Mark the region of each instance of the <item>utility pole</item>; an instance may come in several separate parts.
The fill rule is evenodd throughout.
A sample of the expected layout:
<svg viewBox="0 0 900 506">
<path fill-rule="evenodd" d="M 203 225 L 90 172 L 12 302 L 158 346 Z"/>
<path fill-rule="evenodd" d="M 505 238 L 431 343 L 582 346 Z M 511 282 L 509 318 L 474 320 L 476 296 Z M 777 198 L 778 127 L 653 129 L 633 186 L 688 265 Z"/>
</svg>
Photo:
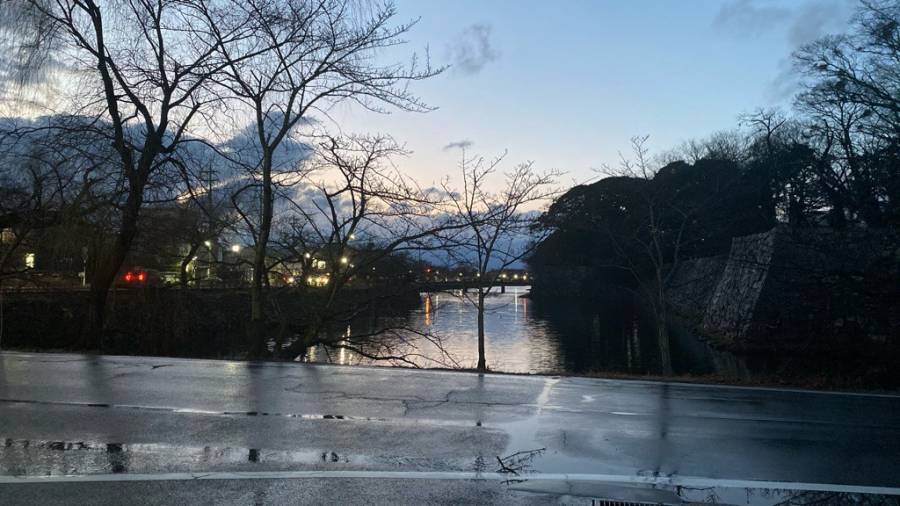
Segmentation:
<svg viewBox="0 0 900 506">
<path fill-rule="evenodd" d="M 201 172 L 201 180 L 205 183 L 206 197 L 206 203 L 207 209 L 205 214 L 207 218 L 207 229 L 205 234 L 208 238 L 205 242 L 208 251 L 207 280 L 211 279 L 212 264 L 215 258 L 213 249 L 214 243 L 212 240 L 212 232 L 214 228 L 213 219 L 213 195 L 215 180 L 215 175 L 211 165 L 206 165 Z"/>
</svg>

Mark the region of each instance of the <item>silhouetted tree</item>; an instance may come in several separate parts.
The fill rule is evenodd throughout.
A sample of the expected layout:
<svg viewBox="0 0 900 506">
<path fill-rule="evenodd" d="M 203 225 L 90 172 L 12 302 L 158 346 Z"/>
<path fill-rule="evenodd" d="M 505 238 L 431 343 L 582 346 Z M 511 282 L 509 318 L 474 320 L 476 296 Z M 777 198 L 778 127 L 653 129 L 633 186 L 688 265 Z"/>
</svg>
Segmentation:
<svg viewBox="0 0 900 506">
<path fill-rule="evenodd" d="M 666 374 L 671 372 L 668 326 L 668 305 L 666 293 L 679 264 L 686 258 L 719 254 L 729 251 L 732 237 L 764 231 L 775 224 L 772 203 L 761 183 L 745 173 L 737 163 L 729 160 L 701 159 L 692 165 L 684 162 L 672 162 L 657 170 L 650 160 L 645 137 L 633 137 L 634 159 L 624 159 L 619 167 L 606 169 L 607 173 L 624 174 L 603 179 L 593 184 L 574 188 L 559 198 L 540 219 L 542 229 L 551 231 L 551 237 L 538 248 L 531 262 L 538 271 L 547 263 L 566 261 L 585 266 L 597 284 L 610 284 L 636 292 L 652 311 L 656 324 L 661 367 Z M 545 244 L 553 247 L 547 252 Z"/>
<path fill-rule="evenodd" d="M 872 0 L 861 2 L 850 31 L 846 34 L 826 37 L 809 44 L 795 54 L 796 65 L 807 79 L 804 92 L 797 99 L 798 108 L 806 118 L 823 163 L 816 165 L 819 182 L 828 199 L 831 225 L 844 226 L 847 221 L 860 221 L 874 227 L 896 220 L 898 205 L 896 159 L 894 155 L 900 134 L 900 76 L 897 72 L 897 62 L 900 57 L 900 5 L 893 1 Z"/>
<path fill-rule="evenodd" d="M 457 190 L 450 187 L 448 182 L 444 182 L 444 189 L 450 197 L 452 209 L 466 226 L 466 230 L 451 239 L 451 252 L 474 263 L 476 275 L 478 279 L 476 297 L 469 300 L 477 310 L 478 357 L 477 370 L 484 373 L 487 369 L 485 346 L 485 298 L 497 284 L 503 271 L 523 260 L 542 239 L 543 232 L 533 227 L 536 217 L 530 208 L 545 203 L 559 193 L 554 184 L 559 173 L 555 171 L 541 173 L 535 170 L 532 162 L 521 163 L 505 174 L 505 183 L 498 192 L 492 192 L 488 186 L 488 178 L 497 171 L 505 154 L 490 161 L 478 156 L 467 158 L 463 149 L 460 165 L 462 187 Z M 530 230 L 536 230 L 537 236 L 526 237 Z"/>
<path fill-rule="evenodd" d="M 376 136 L 325 137 L 316 139 L 315 154 L 306 162 L 309 170 L 299 187 L 279 189 L 284 207 L 280 214 L 284 227 L 277 229 L 274 239 L 283 255 L 272 262 L 302 263 L 305 276 L 326 277 L 325 284 L 301 278 L 297 284 L 303 290 L 317 294 L 315 307 L 311 307 L 298 346 L 303 350 L 318 344 L 337 349 L 343 348 L 372 359 L 387 360 L 418 366 L 413 359 L 421 356 L 409 336 L 426 339 L 442 351 L 441 338 L 396 322 L 379 323 L 365 333 L 353 332 L 330 334 L 325 330 L 333 327 L 348 328 L 353 320 L 407 290 L 412 279 L 407 273 L 411 266 L 404 254 L 436 249 L 441 246 L 440 236 L 463 228 L 465 223 L 440 211 L 443 203 L 442 196 L 433 191 L 421 189 L 415 181 L 399 173 L 392 165 L 392 158 L 405 153 L 390 137 Z M 324 262 L 324 271 L 312 266 L 311 261 Z M 301 315 L 279 315 L 294 321 Z M 452 357 L 447 356 L 443 364 L 452 363 Z M 345 304 L 350 296 L 354 304 Z"/>
<path fill-rule="evenodd" d="M 287 145 L 312 112 L 325 110 L 347 99 L 372 110 L 387 106 L 413 111 L 427 111 L 428 107 L 407 88 L 408 83 L 436 75 L 441 69 L 419 68 L 415 59 L 408 67 L 391 63 L 378 63 L 374 56 L 381 50 L 401 44 L 403 35 L 412 28 L 413 23 L 394 24 L 396 10 L 391 3 L 379 4 L 349 0 L 324 0 L 313 2 L 294 0 L 258 1 L 235 3 L 233 23 L 249 19 L 254 27 L 254 37 L 237 39 L 220 27 L 212 11 L 205 11 L 216 41 L 216 50 L 226 64 L 219 82 L 230 98 L 226 102 L 235 112 L 252 118 L 246 146 L 240 146 L 232 156 L 251 181 L 237 191 L 253 190 L 257 197 L 258 209 L 254 216 L 233 199 L 254 243 L 251 289 L 251 328 L 254 354 L 259 354 L 266 339 L 263 290 L 268 283 L 267 250 L 272 231 L 274 204 L 280 188 L 295 184 L 302 179 L 302 153 L 289 153 Z M 250 58 L 243 55 L 257 53 Z"/>
<path fill-rule="evenodd" d="M 92 348 L 99 346 L 108 291 L 124 261 L 138 232 L 139 217 L 153 178 L 168 165 L 166 160 L 186 138 L 190 124 L 216 96 L 210 92 L 210 81 L 228 64 L 269 49 L 252 45 L 244 55 L 233 54 L 226 62 L 216 50 L 224 43 L 246 40 L 257 33 L 251 19 L 236 19 L 238 2 L 149 2 L 131 1 L 99 4 L 91 0 L 48 2 L 40 0 L 16 0 L 2 4 L 3 14 L 16 15 L 17 21 L 12 42 L 18 54 L 26 54 L 21 71 L 33 75 L 41 65 L 54 62 L 80 72 L 85 78 L 85 93 L 74 106 L 89 111 L 108 124 L 108 139 L 116 153 L 125 195 L 124 202 L 118 208 L 115 239 L 110 249 L 100 252 L 91 281 L 92 305 L 85 333 L 85 346 Z"/>
</svg>

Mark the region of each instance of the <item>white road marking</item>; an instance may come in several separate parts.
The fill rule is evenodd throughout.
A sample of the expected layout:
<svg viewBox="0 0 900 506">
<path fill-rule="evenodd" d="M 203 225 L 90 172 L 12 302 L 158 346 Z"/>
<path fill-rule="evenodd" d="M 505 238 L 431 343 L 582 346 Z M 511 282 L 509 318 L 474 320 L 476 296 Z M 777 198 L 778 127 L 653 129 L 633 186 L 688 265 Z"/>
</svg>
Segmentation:
<svg viewBox="0 0 900 506">
<path fill-rule="evenodd" d="M 730 479 L 718 479 L 684 476 L 653 476 L 567 473 L 536 473 L 517 476 L 503 473 L 380 471 L 272 471 L 268 472 L 212 472 L 141 474 L 109 474 L 33 476 L 0 476 L 0 484 L 29 484 L 52 483 L 169 481 L 216 480 L 301 479 L 376 479 L 451 480 L 504 481 L 510 480 L 590 482 L 668 486 L 736 488 L 769 489 L 891 495 L 900 495 L 900 487 L 873 486 Z"/>
</svg>

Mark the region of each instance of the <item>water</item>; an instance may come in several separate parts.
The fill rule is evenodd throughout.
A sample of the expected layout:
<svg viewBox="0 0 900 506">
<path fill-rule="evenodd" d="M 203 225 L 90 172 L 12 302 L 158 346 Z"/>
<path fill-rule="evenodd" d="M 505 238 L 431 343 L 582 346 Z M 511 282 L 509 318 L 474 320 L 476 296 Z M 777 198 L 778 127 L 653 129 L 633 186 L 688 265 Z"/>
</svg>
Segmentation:
<svg viewBox="0 0 900 506">
<path fill-rule="evenodd" d="M 229 473 L 230 477 L 239 477 L 241 472 L 263 473 L 270 472 L 282 476 L 284 472 L 373 470 L 388 466 L 395 471 L 398 465 L 396 457 L 334 452 L 328 448 L 287 450 L 233 446 L 195 446 L 164 444 L 128 444 L 86 440 L 68 441 L 35 440 L 6 438 L 0 441 L 0 476 L 29 476 L 43 479 L 71 475 L 197 473 L 200 480 L 221 473 Z M 498 474 L 510 490 L 538 493 L 566 493 L 575 497 L 608 498 L 616 504 L 626 500 L 641 504 L 682 504 L 685 500 L 695 504 L 725 504 L 755 506 L 822 506 L 863 505 L 900 506 L 900 496 L 845 491 L 856 487 L 836 485 L 819 485 L 817 490 L 806 490 L 800 485 L 788 489 L 746 488 L 738 486 L 694 486 L 575 481 L 556 483 L 544 480 L 530 481 L 532 463 L 542 457 L 542 451 L 528 451 L 500 459 L 496 463 L 478 458 L 449 460 L 445 472 L 471 472 L 473 477 L 494 478 L 484 473 Z"/>
<path fill-rule="evenodd" d="M 656 325 L 646 306 L 626 292 L 591 300 L 569 299 L 553 301 L 528 298 L 529 287 L 508 287 L 506 293 L 492 293 L 486 300 L 485 328 L 487 366 L 491 371 L 536 374 L 663 375 Z M 346 348 L 315 347 L 298 357 L 295 352 L 287 357 L 303 361 L 352 365 L 380 365 L 474 369 L 477 363 L 477 311 L 472 299 L 477 294 L 457 292 L 422 293 L 420 305 L 401 318 L 390 320 L 373 318 L 354 323 L 329 337 Z M 740 354 L 712 347 L 691 329 L 672 321 L 669 326 L 670 356 L 673 373 L 680 376 L 706 376 L 740 383 L 793 385 L 818 388 L 851 388 L 896 390 L 899 384 L 892 353 L 872 354 L 863 346 L 789 353 L 770 351 Z M 393 330 L 361 343 L 356 336 L 378 332 L 385 328 Z"/>
<path fill-rule="evenodd" d="M 655 335 L 652 325 L 627 298 L 613 298 L 593 304 L 589 309 L 572 302 L 561 304 L 534 301 L 527 297 L 528 287 L 509 287 L 506 293 L 494 293 L 486 298 L 485 324 L 487 365 L 492 371 L 542 374 L 599 372 L 658 373 L 660 368 Z M 364 365 L 473 368 L 477 365 L 477 312 L 474 302 L 475 293 L 457 292 L 422 293 L 422 304 L 401 321 L 381 322 L 382 326 L 401 326 L 409 328 L 390 332 L 358 347 L 350 339 L 339 343 L 358 348 L 361 353 L 348 349 L 311 348 L 301 360 L 313 362 Z M 673 360 L 678 371 L 695 371 L 699 367 L 691 357 L 676 353 Z M 344 330 L 345 336 L 373 331 L 371 324 L 360 324 Z M 394 356 L 388 360 L 376 360 L 370 356 Z"/>
</svg>

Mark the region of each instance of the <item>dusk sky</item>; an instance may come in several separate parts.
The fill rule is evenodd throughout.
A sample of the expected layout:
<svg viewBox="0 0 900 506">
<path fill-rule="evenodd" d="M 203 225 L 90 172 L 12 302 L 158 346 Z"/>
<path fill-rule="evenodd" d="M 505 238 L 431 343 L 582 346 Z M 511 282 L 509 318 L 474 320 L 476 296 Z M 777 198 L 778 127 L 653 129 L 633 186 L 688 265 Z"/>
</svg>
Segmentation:
<svg viewBox="0 0 900 506">
<path fill-rule="evenodd" d="M 790 106 L 790 53 L 799 46 L 825 34 L 842 32 L 856 3 L 846 0 L 775 1 L 733 0 L 664 1 L 660 0 L 530 1 L 436 1 L 398 0 L 399 20 L 422 16 L 410 35 L 407 53 L 429 47 L 433 63 L 455 65 L 442 75 L 416 85 L 414 90 L 439 110 L 426 114 L 399 112 L 385 116 L 342 108 L 333 114 L 347 132 L 388 132 L 415 153 L 397 164 L 426 185 L 454 170 L 460 152 L 443 148 L 452 142 L 472 141 L 471 152 L 492 156 L 508 148 L 508 163 L 534 159 L 538 168 L 557 168 L 568 173 L 561 183 L 581 182 L 594 176 L 590 168 L 617 161 L 619 151 L 627 151 L 630 136 L 650 135 L 650 147 L 657 153 L 674 147 L 681 142 L 738 126 L 738 115 L 761 107 Z"/>
</svg>

